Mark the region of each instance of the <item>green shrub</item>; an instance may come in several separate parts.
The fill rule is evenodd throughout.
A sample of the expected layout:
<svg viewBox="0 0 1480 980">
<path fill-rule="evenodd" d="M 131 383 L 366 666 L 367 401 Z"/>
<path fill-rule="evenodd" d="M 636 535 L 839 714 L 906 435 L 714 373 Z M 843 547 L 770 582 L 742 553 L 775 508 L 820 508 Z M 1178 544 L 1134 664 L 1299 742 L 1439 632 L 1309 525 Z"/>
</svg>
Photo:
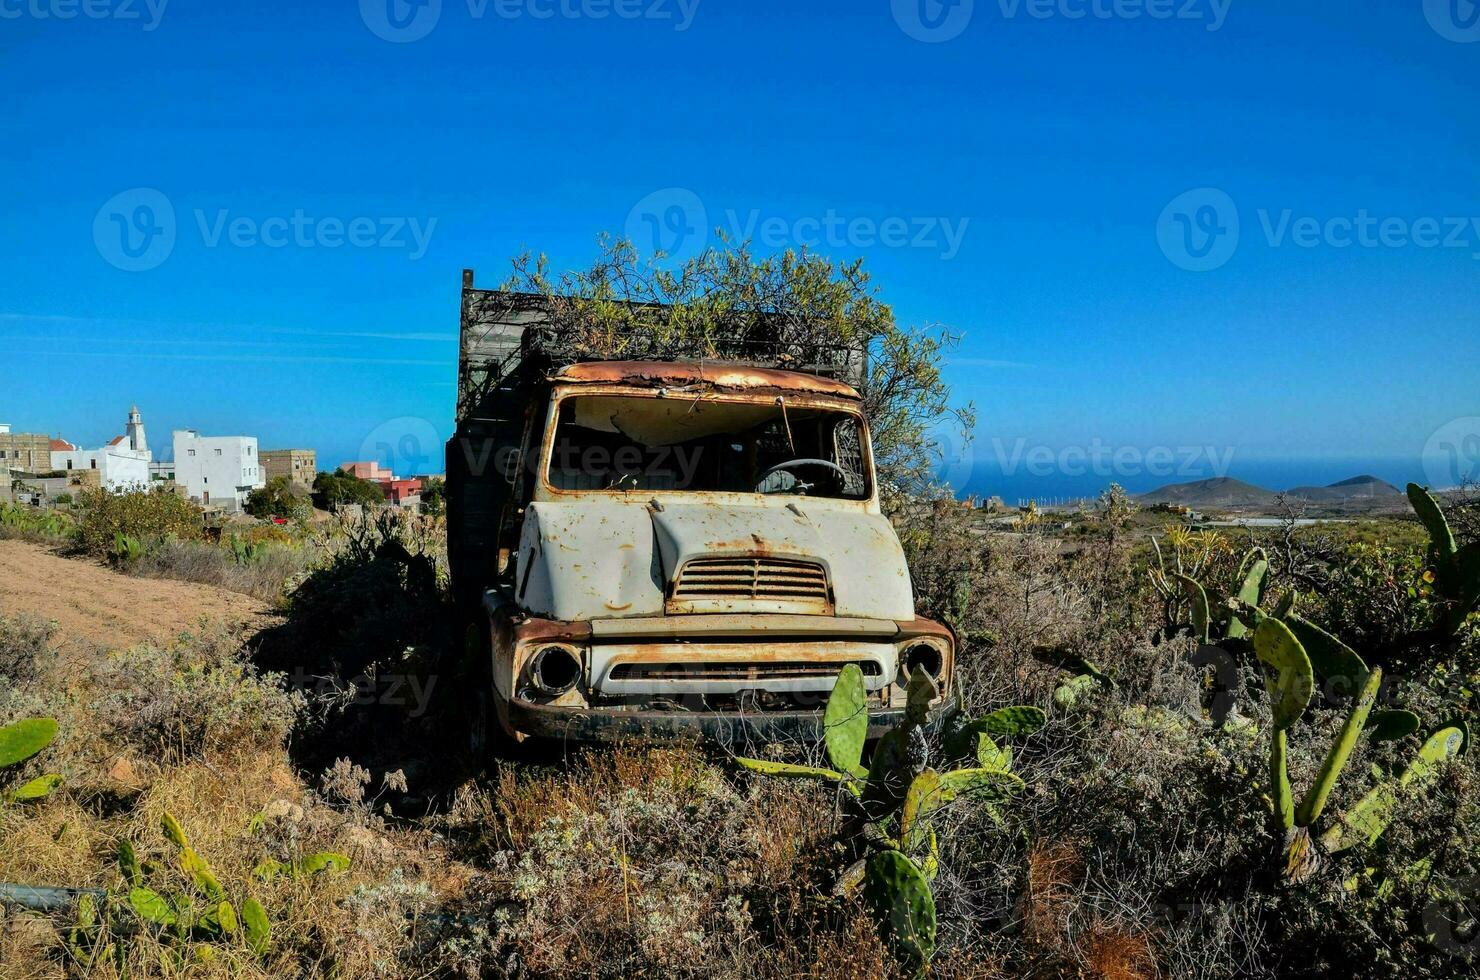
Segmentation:
<svg viewBox="0 0 1480 980">
<path fill-rule="evenodd" d="M 285 477 L 275 477 L 267 482 L 266 486 L 250 491 L 244 508 L 248 514 L 260 518 L 271 518 L 302 519 L 308 517 L 311 510 L 310 497 Z"/>
<path fill-rule="evenodd" d="M 205 535 L 200 507 L 163 488 L 151 490 L 133 490 L 127 491 L 89 490 L 82 492 L 79 508 L 80 539 L 83 550 L 97 557 L 107 557 L 116 545 L 116 536 L 122 535 L 142 542 L 154 538 L 200 539 Z"/>
<path fill-rule="evenodd" d="M 53 511 L 43 511 L 20 505 L 0 504 L 0 537 L 13 537 L 32 540 L 51 541 L 69 541 L 76 538 L 78 531 L 77 524 L 70 516 Z"/>
</svg>

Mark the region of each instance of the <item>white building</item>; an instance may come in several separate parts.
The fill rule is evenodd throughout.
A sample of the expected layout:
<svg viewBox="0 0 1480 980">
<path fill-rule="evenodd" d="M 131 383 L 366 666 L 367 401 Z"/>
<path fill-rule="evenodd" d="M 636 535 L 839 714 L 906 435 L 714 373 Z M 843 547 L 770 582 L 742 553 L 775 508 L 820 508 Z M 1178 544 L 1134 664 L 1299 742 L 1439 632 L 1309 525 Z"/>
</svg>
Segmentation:
<svg viewBox="0 0 1480 980">
<path fill-rule="evenodd" d="M 130 408 L 124 435 L 118 436 L 99 449 L 85 450 L 62 439 L 50 440 L 50 460 L 52 469 L 62 471 L 85 470 L 90 469 L 99 471 L 99 483 L 104 489 L 123 490 L 147 487 L 150 480 L 149 470 L 152 457 L 148 447 L 141 415 L 136 405 Z"/>
<path fill-rule="evenodd" d="M 175 481 L 190 499 L 207 506 L 218 506 L 228 511 L 241 511 L 251 490 L 265 486 L 265 479 L 258 455 L 258 443 L 256 437 L 238 436 L 204 437 L 194 430 L 174 430 L 173 435 Z"/>
</svg>

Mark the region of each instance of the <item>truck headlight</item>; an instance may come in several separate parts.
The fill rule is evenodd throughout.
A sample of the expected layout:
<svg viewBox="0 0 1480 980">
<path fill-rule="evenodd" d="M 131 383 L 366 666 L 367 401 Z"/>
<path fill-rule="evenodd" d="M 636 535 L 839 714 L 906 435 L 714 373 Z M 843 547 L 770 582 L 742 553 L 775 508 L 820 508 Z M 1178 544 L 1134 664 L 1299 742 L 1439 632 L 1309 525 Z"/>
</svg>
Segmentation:
<svg viewBox="0 0 1480 980">
<path fill-rule="evenodd" d="M 530 659 L 527 669 L 527 676 L 536 689 L 549 696 L 557 697 L 573 689 L 581 679 L 583 671 L 581 660 L 577 652 L 565 646 L 551 645 L 540 648 Z"/>
<path fill-rule="evenodd" d="M 947 651 L 941 643 L 933 639 L 919 638 L 907 642 L 902 648 L 899 657 L 899 683 L 905 686 L 917 667 L 921 668 L 939 686 L 943 685 L 945 671 L 948 660 Z"/>
</svg>

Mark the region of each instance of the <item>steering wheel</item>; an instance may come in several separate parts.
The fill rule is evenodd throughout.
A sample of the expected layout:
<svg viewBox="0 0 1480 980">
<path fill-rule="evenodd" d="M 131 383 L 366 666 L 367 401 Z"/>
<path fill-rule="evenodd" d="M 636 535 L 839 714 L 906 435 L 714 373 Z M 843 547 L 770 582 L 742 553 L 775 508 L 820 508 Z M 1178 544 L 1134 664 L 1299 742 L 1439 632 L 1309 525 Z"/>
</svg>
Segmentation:
<svg viewBox="0 0 1480 980">
<path fill-rule="evenodd" d="M 760 476 L 755 485 L 755 492 L 765 493 L 761 488 L 771 476 L 779 472 L 788 472 L 793 469 L 808 467 L 820 467 L 833 472 L 837 476 L 839 488 L 846 486 L 848 473 L 842 467 L 828 460 L 817 458 L 799 458 L 780 463 L 770 467 Z M 794 486 L 802 488 L 804 492 L 812 488 L 812 484 L 807 484 L 798 479 Z M 769 492 L 789 492 L 789 490 L 773 491 Z"/>
</svg>

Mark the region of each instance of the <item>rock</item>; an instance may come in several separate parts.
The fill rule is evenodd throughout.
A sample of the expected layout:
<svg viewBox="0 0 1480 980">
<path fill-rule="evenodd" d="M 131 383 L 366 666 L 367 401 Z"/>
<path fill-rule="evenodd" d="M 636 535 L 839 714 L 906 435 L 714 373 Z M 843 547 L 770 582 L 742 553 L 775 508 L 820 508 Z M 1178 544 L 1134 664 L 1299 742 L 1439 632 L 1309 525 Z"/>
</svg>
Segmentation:
<svg viewBox="0 0 1480 980">
<path fill-rule="evenodd" d="M 140 786 L 143 782 L 133 764 L 127 757 L 118 756 L 108 764 L 107 777 L 112 781 L 131 788 Z"/>
</svg>

